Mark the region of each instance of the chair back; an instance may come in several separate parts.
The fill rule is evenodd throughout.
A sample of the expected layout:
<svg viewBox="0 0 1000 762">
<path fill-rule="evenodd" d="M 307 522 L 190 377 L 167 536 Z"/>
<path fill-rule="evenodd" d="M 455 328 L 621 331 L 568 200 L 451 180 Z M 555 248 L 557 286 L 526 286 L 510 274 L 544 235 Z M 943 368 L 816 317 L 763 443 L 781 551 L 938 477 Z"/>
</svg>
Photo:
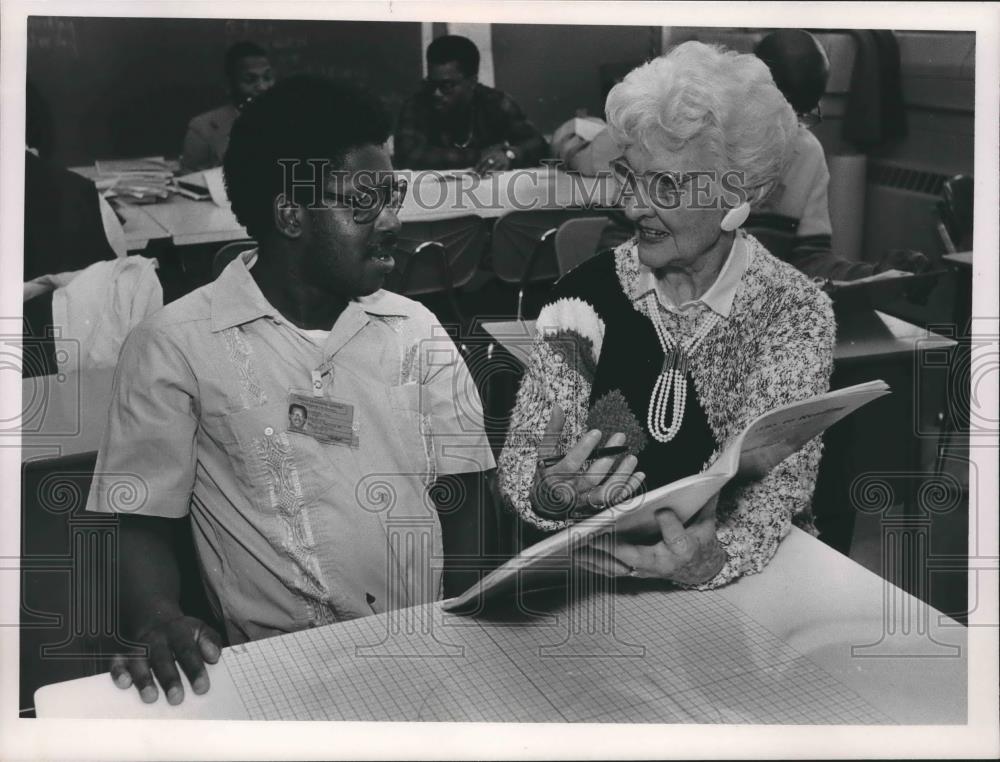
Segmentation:
<svg viewBox="0 0 1000 762">
<path fill-rule="evenodd" d="M 557 280 L 561 273 L 555 253 L 555 237 L 560 226 L 568 220 L 594 215 L 583 209 L 570 210 L 558 209 L 509 212 L 497 220 L 493 230 L 492 259 L 494 274 L 504 282 L 518 284 L 523 288 L 526 284 Z"/>
<path fill-rule="evenodd" d="M 582 217 L 567 220 L 560 225 L 555 235 L 554 246 L 560 276 L 564 275 L 596 254 L 602 233 L 609 223 L 608 217 L 601 215 L 589 217 Z"/>
<path fill-rule="evenodd" d="M 434 221 L 417 221 L 403 223 L 398 238 L 395 269 L 387 280 L 386 289 L 408 296 L 417 296 L 452 291 L 468 283 L 477 272 L 488 242 L 486 222 L 478 216 L 469 215 L 457 218 Z"/>
<path fill-rule="evenodd" d="M 213 258 L 211 274 L 211 279 L 215 280 L 222 271 L 240 254 L 257 246 L 257 242 L 252 239 L 247 239 L 228 243 L 221 247 L 216 253 Z"/>
<path fill-rule="evenodd" d="M 120 573 L 119 518 L 115 513 L 87 513 L 86 505 L 98 453 L 86 452 L 72 455 L 28 461 L 22 465 L 21 504 L 20 708 L 23 715 L 32 712 L 34 692 L 44 685 L 106 672 L 110 655 L 132 648 L 124 637 L 119 610 Z M 178 560 L 181 608 L 185 613 L 200 618 L 226 636 L 215 619 L 203 586 L 190 521 L 175 521 L 171 541 Z M 123 474 L 120 495 L 132 494 L 135 484 Z"/>
<path fill-rule="evenodd" d="M 972 177 L 964 175 L 957 175 L 945 181 L 942 187 L 941 198 L 937 204 L 941 224 L 939 230 L 946 249 L 951 252 L 971 250 L 972 246 L 974 181 Z"/>
</svg>

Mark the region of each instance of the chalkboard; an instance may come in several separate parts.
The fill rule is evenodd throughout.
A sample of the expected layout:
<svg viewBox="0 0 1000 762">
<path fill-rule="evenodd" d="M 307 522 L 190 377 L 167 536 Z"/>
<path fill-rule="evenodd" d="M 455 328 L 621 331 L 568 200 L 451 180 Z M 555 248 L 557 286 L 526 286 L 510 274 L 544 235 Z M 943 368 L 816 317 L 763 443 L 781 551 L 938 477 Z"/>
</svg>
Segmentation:
<svg viewBox="0 0 1000 762">
<path fill-rule="evenodd" d="M 279 77 L 297 73 L 310 73 L 353 78 L 377 91 L 393 114 L 418 86 L 422 73 L 420 24 L 399 22 L 148 18 L 29 17 L 27 28 L 27 74 L 49 106 L 54 126 L 54 160 L 67 165 L 86 164 L 98 159 L 146 155 L 178 156 L 187 122 L 194 116 L 223 103 L 227 95 L 222 59 L 228 46 L 240 40 L 254 41 L 268 49 Z"/>
</svg>

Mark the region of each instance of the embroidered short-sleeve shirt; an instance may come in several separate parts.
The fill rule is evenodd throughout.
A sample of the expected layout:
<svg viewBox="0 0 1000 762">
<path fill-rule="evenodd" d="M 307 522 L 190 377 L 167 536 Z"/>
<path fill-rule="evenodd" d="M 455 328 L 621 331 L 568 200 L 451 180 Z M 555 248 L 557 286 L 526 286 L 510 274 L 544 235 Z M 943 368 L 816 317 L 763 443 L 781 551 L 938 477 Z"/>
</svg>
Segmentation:
<svg viewBox="0 0 1000 762">
<path fill-rule="evenodd" d="M 321 344 L 293 325 L 267 302 L 248 271 L 254 253 L 238 258 L 212 283 L 172 303 L 136 328 L 126 340 L 117 367 L 109 417 L 87 509 L 190 519 L 210 596 L 233 643 L 434 600 L 441 596 L 441 526 L 426 487 L 439 475 L 487 470 L 495 466 L 483 428 L 481 401 L 459 351 L 431 312 L 412 300 L 384 291 L 351 302 Z M 322 368 L 320 398 L 351 407 L 351 437 L 330 443 L 298 430 L 290 409 L 290 394 L 313 395 L 313 371 Z"/>
</svg>

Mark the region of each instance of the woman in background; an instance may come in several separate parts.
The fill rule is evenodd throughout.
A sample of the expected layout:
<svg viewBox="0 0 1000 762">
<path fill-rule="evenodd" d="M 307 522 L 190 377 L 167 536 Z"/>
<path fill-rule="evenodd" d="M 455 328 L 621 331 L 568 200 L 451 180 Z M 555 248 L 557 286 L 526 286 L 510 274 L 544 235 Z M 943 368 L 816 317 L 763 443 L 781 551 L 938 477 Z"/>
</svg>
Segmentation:
<svg viewBox="0 0 1000 762">
<path fill-rule="evenodd" d="M 797 130 L 797 118 L 759 58 L 691 41 L 633 71 L 609 93 L 606 108 L 610 130 L 621 155 L 612 164 L 634 232 L 632 239 L 587 261 L 560 280 L 538 319 L 538 334 L 499 463 L 500 487 L 507 505 L 525 521 L 544 530 L 559 530 L 579 515 L 621 500 L 643 484 L 651 490 L 706 468 L 726 443 L 757 415 L 784 404 L 828 391 L 836 329 L 830 301 L 806 276 L 769 254 L 757 240 L 739 230 L 752 204 L 765 196 L 779 179 L 788 144 Z M 765 567 L 793 522 L 812 529 L 810 504 L 822 447 L 817 438 L 758 481 L 728 486 L 685 526 L 669 509 L 657 514 L 661 535 L 644 544 L 617 540 L 602 547 L 622 575 L 668 579 L 687 586 L 716 586 Z M 604 457 L 581 470 L 594 446 L 626 444 L 630 453 L 614 464 Z M 545 468 L 538 458 L 554 451 L 567 453 L 559 464 Z"/>
</svg>

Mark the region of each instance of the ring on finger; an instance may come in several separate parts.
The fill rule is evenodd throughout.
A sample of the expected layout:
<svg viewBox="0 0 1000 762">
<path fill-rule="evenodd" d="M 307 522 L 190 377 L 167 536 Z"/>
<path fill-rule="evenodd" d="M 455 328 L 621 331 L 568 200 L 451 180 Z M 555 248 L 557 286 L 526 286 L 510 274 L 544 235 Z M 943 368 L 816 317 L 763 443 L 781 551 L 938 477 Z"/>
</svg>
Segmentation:
<svg viewBox="0 0 1000 762">
<path fill-rule="evenodd" d="M 689 538 L 686 534 L 682 534 L 672 539 L 668 540 L 666 544 L 672 548 L 682 549 L 687 547 L 690 542 Z"/>
</svg>

